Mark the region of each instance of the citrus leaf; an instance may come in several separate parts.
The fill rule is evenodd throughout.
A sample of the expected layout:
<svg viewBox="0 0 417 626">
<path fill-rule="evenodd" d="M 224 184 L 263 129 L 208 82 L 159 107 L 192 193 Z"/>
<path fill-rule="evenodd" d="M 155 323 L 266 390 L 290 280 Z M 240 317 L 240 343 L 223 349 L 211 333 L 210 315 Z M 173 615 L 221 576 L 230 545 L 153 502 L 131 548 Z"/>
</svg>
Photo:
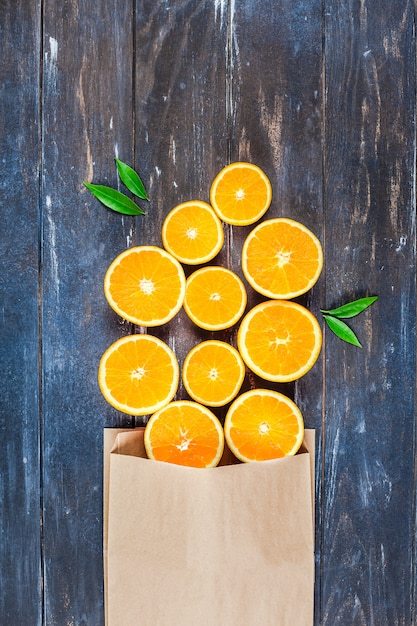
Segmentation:
<svg viewBox="0 0 417 626">
<path fill-rule="evenodd" d="M 354 317 L 363 311 L 367 308 L 374 302 L 378 299 L 378 296 L 372 296 L 359 299 L 332 310 L 321 310 L 322 314 L 327 314 L 339 318 L 343 318 L 345 319 Z"/>
<path fill-rule="evenodd" d="M 96 198 L 107 207 L 117 212 L 128 215 L 142 215 L 146 213 L 129 198 L 120 192 L 107 186 L 90 184 L 90 183 L 85 182 L 83 183 Z"/>
<path fill-rule="evenodd" d="M 140 198 L 145 200 L 149 200 L 143 183 L 137 173 L 129 166 L 121 161 L 117 157 L 115 159 L 117 166 L 119 176 L 122 181 L 131 192 L 136 196 Z"/>
<path fill-rule="evenodd" d="M 358 347 L 362 347 L 361 343 L 360 343 L 355 334 L 347 324 L 341 320 L 330 315 L 323 314 L 323 316 L 328 326 L 333 333 L 341 339 L 346 342 L 354 345 Z"/>
</svg>

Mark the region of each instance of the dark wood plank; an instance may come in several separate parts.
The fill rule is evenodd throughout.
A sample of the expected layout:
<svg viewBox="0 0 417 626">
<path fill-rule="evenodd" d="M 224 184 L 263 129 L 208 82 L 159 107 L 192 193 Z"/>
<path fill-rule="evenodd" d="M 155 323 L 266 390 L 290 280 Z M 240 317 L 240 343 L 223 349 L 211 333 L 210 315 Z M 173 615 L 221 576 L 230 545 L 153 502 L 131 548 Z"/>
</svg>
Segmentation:
<svg viewBox="0 0 417 626">
<path fill-rule="evenodd" d="M 210 185 L 218 170 L 227 162 L 227 121 L 226 117 L 227 31 L 228 17 L 226 8 L 210 1 L 190 0 L 172 3 L 168 13 L 165 6 L 149 1 L 137 2 L 136 49 L 135 153 L 137 166 L 145 175 L 151 200 L 145 218 L 136 218 L 136 244 L 162 245 L 161 230 L 163 221 L 168 212 L 180 202 L 196 199 L 208 202 Z M 198 342 L 214 335 L 196 328 L 182 309 L 175 318 L 163 327 L 151 329 L 151 333 L 165 340 L 174 350 L 181 365 L 188 351 Z M 177 398 L 184 398 L 188 396 L 181 383 Z M 197 268 L 191 266 L 184 268 L 187 274 Z M 228 255 L 226 247 L 218 258 Z"/>
<path fill-rule="evenodd" d="M 260 166 L 270 178 L 273 190 L 273 201 L 264 219 L 276 217 L 290 217 L 303 223 L 322 240 L 322 217 L 321 91 L 322 31 L 321 3 L 317 0 L 311 0 L 297 7 L 285 0 L 256 3 L 248 1 L 235 4 L 231 17 L 230 40 L 231 53 L 230 66 L 230 160 L 248 160 Z M 321 368 L 319 362 L 305 379 L 292 386 L 292 393 L 296 395 L 304 412 L 309 427 L 319 426 L 321 422 Z M 234 228 L 233 237 L 235 244 L 233 266 L 240 271 L 240 253 L 242 242 L 252 227 Z M 316 313 L 321 305 L 322 282 L 299 301 Z M 257 296 L 248 288 L 250 304 L 256 302 Z M 308 393 L 301 392 L 306 384 Z"/>
<path fill-rule="evenodd" d="M 44 4 L 43 132 L 43 259 L 42 292 L 43 332 L 43 439 L 45 587 L 45 624 L 104 624 L 102 544 L 102 427 L 130 424 L 130 416 L 121 416 L 103 400 L 97 384 L 97 364 L 106 347 L 129 329 L 113 315 L 103 296 L 103 276 L 115 255 L 133 241 L 133 221 L 102 207 L 81 184 L 85 180 L 117 186 L 114 156 L 130 163 L 133 154 L 132 89 L 132 4 L 121 1 L 109 3 L 62 2 L 47 0 Z"/>
<path fill-rule="evenodd" d="M 270 178 L 273 189 L 273 202 L 265 218 L 288 217 L 299 221 L 312 230 L 324 245 L 322 187 L 322 7 L 318 0 L 296 3 L 287 1 L 247 2 L 234 3 L 235 10 L 231 17 L 230 43 L 231 47 L 230 78 L 231 107 L 230 114 L 230 160 L 249 160 L 263 168 Z M 322 469 L 320 454 L 322 410 L 322 361 L 320 357 L 312 370 L 295 383 L 287 385 L 275 385 L 254 377 L 254 384 L 260 387 L 274 388 L 294 398 L 301 410 L 307 427 L 316 429 L 317 447 L 316 479 L 318 500 L 320 496 L 320 482 Z M 310 292 L 297 300 L 318 316 L 324 301 L 324 276 Z M 251 227 L 242 229 L 234 228 L 233 237 L 235 244 L 233 255 L 233 267 L 240 271 L 240 246 Z M 317 522 L 316 549 L 317 560 L 316 583 L 316 608 L 319 604 L 321 546 L 320 528 Z M 258 300 L 249 287 L 249 300 L 252 305 Z M 317 506 L 317 519 L 320 510 Z"/>
<path fill-rule="evenodd" d="M 326 367 L 323 508 L 322 526 L 323 540 L 321 624 L 330 626 L 338 623 L 358 626 L 412 624 L 412 569 L 414 477 L 415 325 L 415 224 L 414 189 L 415 51 L 412 2 L 365 1 L 360 3 L 325 0 L 326 133 L 325 138 L 326 269 L 327 305 L 331 306 L 365 295 L 377 294 L 381 298 L 370 310 L 351 322 L 364 346 L 362 350 L 345 345 L 327 332 L 325 360 Z"/>
<path fill-rule="evenodd" d="M 106 268 L 117 254 L 133 244 L 161 244 L 162 219 L 176 203 L 193 198 L 208 200 L 211 180 L 225 163 L 244 158 L 260 165 L 272 179 L 274 198 L 268 217 L 290 216 L 308 225 L 324 243 L 325 269 L 320 281 L 302 301 L 321 319 L 319 310 L 365 295 L 379 294 L 380 302 L 351 322 L 364 346 L 362 350 L 346 345 L 326 330 L 321 360 L 305 378 L 280 389 L 293 396 L 303 412 L 307 426 L 317 430 L 316 563 L 316 626 L 409 626 L 415 622 L 415 204 L 415 40 L 413 3 L 382 0 L 305 0 L 299 4 L 285 0 L 193 0 L 84 3 L 52 0 L 32 3 L 0 2 L 0 32 L 2 44 L 0 122 L 2 155 L 0 166 L 4 218 L 0 238 L 1 364 L 0 425 L 3 441 L 0 453 L 0 587 L 0 622 L 23 625 L 104 624 L 102 561 L 102 426 L 131 426 L 142 421 L 114 411 L 102 398 L 96 381 L 98 361 L 106 346 L 124 334 L 142 331 L 120 320 L 106 304 L 101 286 Z M 107 211 L 83 188 L 82 180 L 118 186 L 114 156 L 137 167 L 151 196 L 146 216 L 133 219 Z M 152 330 L 174 348 L 181 362 L 191 346 L 212 334 L 199 332 L 182 311 L 168 326 Z M 226 244 L 218 260 L 240 273 L 240 249 L 248 228 L 226 228 Z M 234 342 L 236 328 L 222 336 Z M 258 300 L 250 291 L 250 304 Z"/>
<path fill-rule="evenodd" d="M 0 144 L 2 157 L 0 163 L 2 225 L 0 241 L 1 272 L 0 279 L 0 431 L 1 435 L 0 458 L 0 588 L 0 622 L 27 626 L 41 624 L 42 607 L 40 559 L 41 545 L 40 536 L 39 391 L 38 350 L 39 326 L 38 322 L 39 244 L 39 98 L 40 2 L 0 2 L 0 33 L 1 49 L 0 82 L 1 87 L 0 110 Z"/>
</svg>

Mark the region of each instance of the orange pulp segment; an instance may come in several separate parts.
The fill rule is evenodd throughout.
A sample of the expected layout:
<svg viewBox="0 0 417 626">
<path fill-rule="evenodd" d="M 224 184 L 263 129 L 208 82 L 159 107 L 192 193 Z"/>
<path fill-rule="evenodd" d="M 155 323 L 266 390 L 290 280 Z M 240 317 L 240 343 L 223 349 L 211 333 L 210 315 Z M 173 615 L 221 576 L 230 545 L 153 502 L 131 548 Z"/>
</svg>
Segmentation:
<svg viewBox="0 0 417 626">
<path fill-rule="evenodd" d="M 105 398 L 112 406 L 120 411 L 133 415 L 143 415 L 153 413 L 171 401 L 177 391 L 179 380 L 179 367 L 178 362 L 172 350 L 161 339 L 145 334 L 136 334 L 121 338 L 111 345 L 105 352 L 100 361 L 98 375 L 99 386 Z"/>
<path fill-rule="evenodd" d="M 319 277 L 323 266 L 323 256 L 322 247 L 316 236 L 302 224 L 294 220 L 285 218 L 277 218 L 264 221 L 258 225 L 250 232 L 245 241 L 242 250 L 242 270 L 249 284 L 258 292 L 269 298 L 291 299 L 306 292 L 315 284 Z"/>
<path fill-rule="evenodd" d="M 208 408 L 192 401 L 181 400 L 172 402 L 151 416 L 145 428 L 144 437 L 144 442 L 147 455 L 150 459 L 192 467 L 202 468 L 215 467 L 220 461 L 224 447 L 224 432 L 218 419 Z"/>
<path fill-rule="evenodd" d="M 215 257 L 223 246 L 224 238 L 223 225 L 210 205 L 202 201 L 192 200 L 178 205 L 170 211 L 164 221 L 162 228 L 162 238 L 165 249 L 182 263 L 192 265 L 206 263 Z"/>
<path fill-rule="evenodd" d="M 304 422 L 301 412 L 294 402 L 279 392 L 263 389 L 253 389 L 239 396 L 231 405 L 226 416 L 224 428 L 226 442 L 235 456 L 243 462 L 262 461 L 294 455 L 299 449 L 304 439 Z"/>
<path fill-rule="evenodd" d="M 245 374 L 245 365 L 238 351 L 232 346 L 224 341 L 208 340 L 200 343 L 190 350 L 184 361 L 182 373 L 183 382 L 188 393 L 195 401 L 208 406 L 222 406 L 228 403 L 237 395 L 243 382 Z"/>
<path fill-rule="evenodd" d="M 270 300 L 259 304 L 252 308 L 242 320 L 238 333 L 238 347 L 242 357 L 248 367 L 255 373 L 266 380 L 277 382 L 288 382 L 298 379 L 309 371 L 316 361 L 320 353 L 322 342 L 322 335 L 320 326 L 314 315 L 306 308 L 292 301 L 278 300 Z"/>
<path fill-rule="evenodd" d="M 207 330 L 220 330 L 230 327 L 240 319 L 245 309 L 247 300 L 246 290 L 242 280 L 235 273 L 228 269 L 220 266 L 206 266 L 195 271 L 187 278 L 184 302 L 184 308 L 187 314 L 196 325 Z"/>
<path fill-rule="evenodd" d="M 224 167 L 216 176 L 211 186 L 210 193 L 210 202 L 220 219 L 229 224 L 242 226 L 252 224 L 261 218 L 269 208 L 272 198 L 272 190 L 270 182 L 267 176 L 258 166 L 245 162 L 235 162 Z"/>
<path fill-rule="evenodd" d="M 138 325 L 149 327 L 161 325 L 173 318 L 182 306 L 185 292 L 185 275 L 181 264 L 170 254 L 165 250 L 156 246 L 137 246 L 124 251 L 112 262 L 106 273 L 104 281 L 104 290 L 107 301 L 116 313 L 122 317 Z"/>
</svg>

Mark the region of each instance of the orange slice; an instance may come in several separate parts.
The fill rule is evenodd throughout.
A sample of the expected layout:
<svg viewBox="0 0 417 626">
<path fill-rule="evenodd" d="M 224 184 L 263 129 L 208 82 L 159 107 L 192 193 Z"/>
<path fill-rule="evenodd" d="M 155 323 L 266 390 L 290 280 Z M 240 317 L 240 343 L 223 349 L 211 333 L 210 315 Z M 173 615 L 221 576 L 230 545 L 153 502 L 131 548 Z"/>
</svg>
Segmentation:
<svg viewBox="0 0 417 626">
<path fill-rule="evenodd" d="M 224 429 L 226 442 L 235 456 L 243 462 L 262 461 L 294 455 L 299 449 L 304 439 L 304 422 L 301 412 L 294 402 L 279 392 L 262 389 L 253 389 L 239 396 L 231 405 L 225 419 Z"/>
<path fill-rule="evenodd" d="M 170 254 L 162 248 L 155 246 L 137 246 L 129 249 L 121 253 L 111 264 L 106 273 L 104 281 L 104 293 L 109 304 L 118 315 L 138 325 L 149 327 L 161 325 L 172 319 L 181 308 L 185 292 L 185 275 L 181 264 Z"/>
<path fill-rule="evenodd" d="M 253 229 L 247 237 L 242 248 L 242 270 L 249 284 L 258 292 L 269 298 L 291 299 L 306 292 L 315 284 L 319 277 L 323 266 L 323 254 L 320 242 L 312 232 L 302 224 L 291 219 L 283 218 L 277 218 L 264 221 Z"/>
<path fill-rule="evenodd" d="M 210 202 L 220 219 L 229 224 L 242 226 L 252 224 L 261 218 L 269 208 L 272 198 L 272 190 L 270 182 L 267 176 L 258 166 L 245 162 L 235 162 L 224 167 L 217 175 L 212 184 L 210 191 Z"/>
<path fill-rule="evenodd" d="M 214 258 L 222 248 L 224 240 L 223 225 L 210 205 L 202 201 L 193 200 L 180 204 L 170 211 L 164 221 L 162 228 L 162 239 L 165 249 L 182 263 L 193 265 L 205 263 Z"/>
<path fill-rule="evenodd" d="M 133 415 L 143 415 L 153 413 L 171 401 L 177 391 L 179 379 L 179 367 L 178 362 L 172 350 L 160 339 L 146 334 L 137 334 L 124 337 L 118 340 L 107 349 L 100 360 L 98 375 L 99 386 L 105 398 L 112 406 L 120 411 Z"/>
<path fill-rule="evenodd" d="M 245 365 L 238 351 L 233 346 L 223 341 L 209 340 L 199 343 L 190 350 L 184 361 L 182 375 L 185 388 L 191 397 L 198 402 L 208 406 L 222 406 L 228 403 L 237 395 L 243 382 L 245 374 Z"/>
<path fill-rule="evenodd" d="M 224 433 L 218 418 L 207 408 L 193 401 L 181 400 L 171 403 L 154 414 L 149 420 L 145 428 L 144 437 L 144 443 L 147 454 L 150 459 L 192 467 L 202 468 L 215 467 L 220 461 L 224 447 Z"/>
<path fill-rule="evenodd" d="M 244 361 L 251 370 L 261 377 L 269 381 L 280 382 L 288 382 L 298 379 L 309 371 L 316 361 L 320 353 L 322 342 L 322 335 L 320 326 L 316 318 L 308 309 L 292 301 L 276 300 L 270 300 L 257 305 L 250 310 L 243 319 L 238 332 L 238 347 Z"/>
<path fill-rule="evenodd" d="M 242 280 L 231 270 L 218 266 L 208 266 L 195 271 L 187 278 L 184 304 L 184 308 L 187 314 L 196 325 L 207 330 L 220 330 L 230 327 L 240 319 L 246 306 L 247 298 L 246 290 Z"/>
</svg>

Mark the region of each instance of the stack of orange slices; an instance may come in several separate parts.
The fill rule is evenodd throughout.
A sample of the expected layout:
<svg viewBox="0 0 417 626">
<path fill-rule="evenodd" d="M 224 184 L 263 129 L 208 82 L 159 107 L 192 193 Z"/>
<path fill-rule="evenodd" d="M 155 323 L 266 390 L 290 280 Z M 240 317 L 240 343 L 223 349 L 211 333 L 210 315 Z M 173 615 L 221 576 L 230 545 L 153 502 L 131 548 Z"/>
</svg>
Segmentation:
<svg viewBox="0 0 417 626">
<path fill-rule="evenodd" d="M 311 369 L 319 357 L 322 343 L 321 329 L 315 316 L 306 308 L 292 300 L 311 289 L 318 279 L 323 268 L 323 252 L 318 238 L 304 225 L 290 218 L 275 218 L 261 221 L 272 201 L 272 187 L 265 173 L 252 163 L 238 162 L 224 167 L 215 178 L 210 189 L 210 204 L 197 200 L 181 203 L 168 213 L 162 227 L 162 246 L 137 246 L 122 252 L 110 265 L 104 278 L 104 292 L 109 304 L 118 315 L 142 328 L 141 332 L 120 339 L 107 349 L 100 360 L 98 378 L 100 388 L 106 400 L 117 410 L 133 415 L 150 415 L 143 435 L 148 458 L 194 467 L 214 467 L 219 463 L 226 443 L 237 459 L 244 462 L 265 460 L 297 454 L 304 438 L 304 420 L 296 404 L 283 394 L 271 389 L 253 389 L 241 392 L 247 369 L 266 381 L 281 383 L 297 380 Z M 181 368 L 173 349 L 145 329 L 168 323 L 182 308 L 196 326 L 214 333 L 238 325 L 236 347 L 218 337 L 202 341 L 190 349 Z M 224 225 L 247 226 L 257 222 L 245 239 L 242 249 L 242 276 L 218 264 L 208 265 L 222 249 L 224 242 Z M 266 299 L 246 311 L 248 286 Z M 208 407 L 227 406 L 224 428 L 219 419 Z M 189 399 L 176 399 L 181 375 Z M 202 265 L 186 277 L 183 265 Z"/>
</svg>

